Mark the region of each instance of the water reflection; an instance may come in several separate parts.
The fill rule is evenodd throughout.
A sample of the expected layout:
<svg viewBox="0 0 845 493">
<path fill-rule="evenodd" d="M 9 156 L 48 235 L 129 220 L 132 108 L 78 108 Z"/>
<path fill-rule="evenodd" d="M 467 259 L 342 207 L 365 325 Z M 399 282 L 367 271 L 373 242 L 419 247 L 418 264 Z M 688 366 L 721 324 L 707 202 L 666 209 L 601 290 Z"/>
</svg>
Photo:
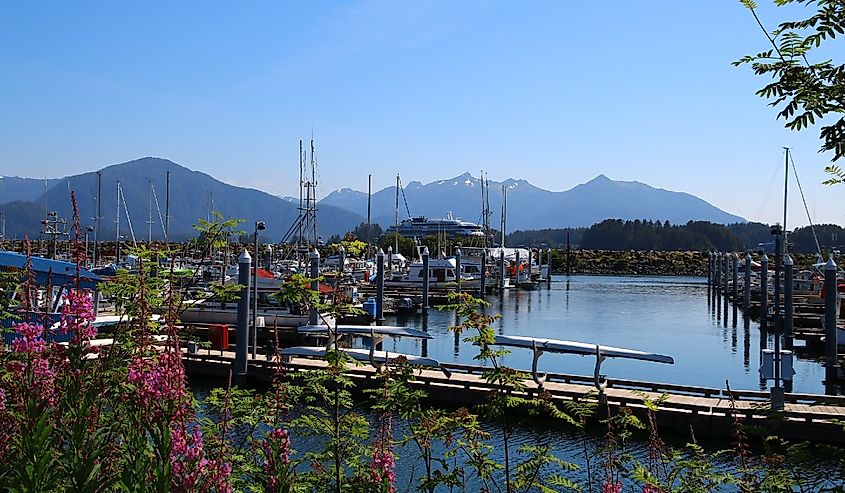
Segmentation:
<svg viewBox="0 0 845 493">
<path fill-rule="evenodd" d="M 676 362 L 673 366 L 628 360 L 608 360 L 603 367 L 611 377 L 705 386 L 722 387 L 727 378 L 736 389 L 754 389 L 760 387 L 758 374 L 760 347 L 766 348 L 766 338 L 759 331 L 758 324 L 743 316 L 741 356 L 739 349 L 739 312 L 728 314 L 719 295 L 700 278 L 573 276 L 567 279 L 560 278 L 552 290 L 545 292 L 542 287 L 532 291 L 513 289 L 486 297 L 494 305 L 487 310 L 488 315 L 502 314 L 502 318 L 494 322 L 493 327 L 497 334 L 526 335 L 605 344 L 672 355 Z M 423 344 L 400 340 L 396 350 L 414 355 L 425 349 L 427 356 L 446 362 L 477 364 L 472 358 L 477 351 L 448 332 L 448 326 L 454 324 L 454 314 L 431 309 L 425 321 L 426 330 L 435 338 Z M 795 361 L 796 379 L 797 392 L 823 392 L 824 369 L 807 354 Z M 590 375 L 594 369 L 591 358 L 549 354 L 540 361 L 541 371 Z M 531 368 L 531 351 L 515 351 L 504 358 L 504 364 L 523 369 Z M 420 326 L 424 321 L 421 313 L 401 322 L 394 319 L 386 322 Z M 702 296 L 714 297 L 707 306 L 701 301 Z M 726 320 L 732 316 L 734 323 L 728 327 Z M 761 337 L 751 337 L 754 330 Z M 751 354 L 758 355 L 752 364 Z"/>
</svg>

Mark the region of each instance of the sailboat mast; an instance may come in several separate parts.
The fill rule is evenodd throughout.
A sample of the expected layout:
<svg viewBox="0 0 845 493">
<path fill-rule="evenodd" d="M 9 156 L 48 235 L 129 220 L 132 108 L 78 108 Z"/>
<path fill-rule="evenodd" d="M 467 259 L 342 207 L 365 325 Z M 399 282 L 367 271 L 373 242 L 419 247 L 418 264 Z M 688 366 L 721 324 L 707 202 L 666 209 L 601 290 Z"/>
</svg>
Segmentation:
<svg viewBox="0 0 845 493">
<path fill-rule="evenodd" d="M 371 207 L 372 185 L 372 176 L 370 173 L 368 176 L 368 187 L 367 210 L 367 243 L 369 247 L 371 240 Z"/>
<path fill-rule="evenodd" d="M 118 179 L 116 187 L 116 221 L 115 219 L 116 227 L 116 238 L 115 254 L 116 258 L 114 262 L 119 263 L 119 257 L 120 235 L 120 203 L 121 189 L 120 182 Z"/>
<path fill-rule="evenodd" d="M 506 226 L 507 204 L 507 185 L 503 183 L 502 188 L 502 204 L 501 227 L 501 239 L 500 244 L 503 249 L 505 246 Z"/>
<path fill-rule="evenodd" d="M 301 138 L 299 141 L 299 203 L 298 214 L 299 214 L 297 230 L 298 229 L 296 244 L 297 246 L 297 257 L 299 259 L 302 240 L 303 218 L 303 184 L 304 162 L 303 151 L 304 153 L 303 142 Z"/>
<path fill-rule="evenodd" d="M 783 231 L 784 235 L 783 248 L 786 252 L 787 224 L 787 201 L 788 185 L 789 167 L 790 147 L 784 147 L 785 151 L 785 164 L 784 187 L 783 219 Z"/>
<path fill-rule="evenodd" d="M 148 178 L 148 203 L 149 201 L 148 208 L 148 244 L 151 244 L 152 240 L 152 226 L 153 222 L 152 219 L 153 189 L 152 184 L 152 180 Z"/>
<path fill-rule="evenodd" d="M 317 184 L 316 177 L 316 169 L 315 146 L 313 138 L 311 141 L 311 165 L 312 181 L 311 185 L 312 191 L 311 197 L 312 203 L 310 204 L 312 217 L 312 223 L 314 244 L 315 248 L 318 246 L 316 203 L 317 202 L 316 195 L 316 188 Z"/>
<path fill-rule="evenodd" d="M 166 171 L 166 202 L 164 222 L 164 238 L 166 242 L 168 239 L 169 228 L 170 208 L 170 171 Z"/>
<path fill-rule="evenodd" d="M 395 242 L 394 249 L 394 253 L 399 253 L 398 245 L 399 231 L 399 202 L 400 180 L 400 176 L 397 172 L 396 181 L 395 209 L 395 236 L 394 238 Z"/>
<path fill-rule="evenodd" d="M 92 266 L 96 269 L 97 263 L 97 255 L 99 234 L 101 215 L 101 171 L 96 171 L 96 200 L 95 207 L 94 230 L 94 241 L 92 257 Z"/>
</svg>

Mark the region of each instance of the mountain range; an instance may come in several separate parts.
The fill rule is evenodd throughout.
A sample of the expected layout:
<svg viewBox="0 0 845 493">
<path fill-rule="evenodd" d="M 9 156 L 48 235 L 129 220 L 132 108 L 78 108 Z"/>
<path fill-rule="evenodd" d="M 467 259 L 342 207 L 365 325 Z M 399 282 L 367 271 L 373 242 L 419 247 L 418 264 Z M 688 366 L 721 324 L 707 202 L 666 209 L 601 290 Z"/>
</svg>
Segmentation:
<svg viewBox="0 0 845 493">
<path fill-rule="evenodd" d="M 165 175 L 170 171 L 170 240 L 183 240 L 196 235 L 192 226 L 201 218 L 206 218 L 210 209 L 220 211 L 224 216 L 246 219 L 239 229 L 251 234 L 255 220 L 266 221 L 267 228 L 262 237 L 277 242 L 297 219 L 298 198 L 275 196 L 262 191 L 225 184 L 204 173 L 191 170 L 166 159 L 147 157 L 101 168 L 101 239 L 114 239 L 117 208 L 117 181 L 121 184 L 125 205 L 121 204 L 121 235 L 131 238 L 126 210 L 132 223 L 132 231 L 137 239 L 146 239 L 149 232 L 150 184 L 155 191 L 158 207 L 153 203 L 152 235 L 155 240 L 162 237 L 161 215 L 165 213 Z M 600 175 L 592 180 L 566 191 L 554 192 L 537 187 L 524 180 L 508 179 L 501 182 L 490 181 L 489 198 L 492 226 L 498 228 L 501 215 L 502 190 L 507 188 L 507 231 L 587 226 L 608 218 L 660 220 L 678 224 L 694 219 L 726 224 L 746 221 L 687 193 L 668 191 L 637 182 L 616 181 Z M 70 191 L 75 191 L 82 225 L 92 224 L 96 211 L 96 171 L 51 180 L 13 177 L 0 177 L 0 210 L 6 215 L 6 237 L 38 236 L 46 208 L 57 211 L 60 217 L 71 218 Z M 411 216 L 443 217 L 449 212 L 466 220 L 481 222 L 481 180 L 465 173 L 453 178 L 424 184 L 415 180 L 403 187 L 400 199 L 400 219 Z M 322 238 L 352 230 L 366 220 L 368 194 L 344 187 L 327 195 L 318 203 L 318 227 Z M 386 227 L 394 223 L 396 186 L 373 193 L 371 200 L 372 221 Z"/>
<path fill-rule="evenodd" d="M 563 192 L 552 192 L 535 186 L 525 180 L 509 179 L 499 182 L 489 181 L 489 201 L 492 227 L 500 228 L 503 189 L 507 190 L 507 231 L 589 226 L 605 219 L 640 219 L 668 221 L 674 224 L 684 224 L 690 220 L 700 220 L 723 224 L 745 222 L 743 218 L 723 211 L 691 194 L 658 189 L 642 183 L 611 180 L 602 174 L 588 182 Z M 444 217 L 449 211 L 456 217 L 475 222 L 481 222 L 482 204 L 481 180 L 468 173 L 452 178 L 424 184 L 414 180 L 402 188 L 400 199 L 400 219 L 410 216 Z M 388 227 L 395 222 L 396 186 L 380 190 L 372 195 L 371 206 L 372 222 Z M 331 193 L 320 201 L 320 205 L 330 205 L 361 215 L 367 215 L 367 194 L 346 187 Z"/>
<path fill-rule="evenodd" d="M 182 240 L 197 236 L 193 226 L 201 218 L 207 218 L 210 210 L 220 211 L 224 217 L 245 219 L 238 229 L 250 234 L 254 231 L 254 222 L 260 220 L 267 224 L 262 236 L 277 242 L 298 217 L 297 204 L 262 191 L 230 185 L 217 180 L 204 173 L 191 170 L 166 159 L 147 157 L 101 169 L 101 215 L 100 238 L 108 241 L 116 237 L 115 220 L 117 212 L 117 182 L 120 182 L 124 199 L 120 206 L 120 234 L 130 240 L 133 233 L 138 240 L 147 239 L 149 230 L 148 221 L 150 205 L 150 179 L 154 189 L 152 237 L 157 240 L 163 237 L 162 219 L 166 208 L 166 177 L 169 170 L 171 187 L 170 204 L 169 239 Z M 39 190 L 0 206 L 7 216 L 6 235 L 11 238 L 20 238 L 25 234 L 33 238 L 37 237 L 45 214 L 45 206 L 58 212 L 59 217 L 71 219 L 70 190 L 75 191 L 82 225 L 93 224 L 96 213 L 96 196 L 97 171 L 57 179 L 44 195 L 44 180 L 38 180 L 41 186 Z M 365 220 L 356 214 L 326 205 L 318 217 L 319 232 L 324 237 L 351 229 Z M 0 202 L 6 201 L 0 195 Z"/>
</svg>

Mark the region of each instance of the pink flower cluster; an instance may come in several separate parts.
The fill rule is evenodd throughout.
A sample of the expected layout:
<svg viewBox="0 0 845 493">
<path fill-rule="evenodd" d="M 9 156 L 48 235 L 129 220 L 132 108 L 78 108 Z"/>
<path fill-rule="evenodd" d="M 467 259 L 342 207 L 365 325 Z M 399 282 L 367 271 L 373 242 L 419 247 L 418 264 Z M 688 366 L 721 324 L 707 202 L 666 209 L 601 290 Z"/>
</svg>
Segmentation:
<svg viewBox="0 0 845 493">
<path fill-rule="evenodd" d="M 77 344 L 91 339 L 96 336 L 97 330 L 91 323 L 95 318 L 93 302 L 90 293 L 86 290 L 82 290 L 70 289 L 65 296 L 65 302 L 62 307 L 62 313 L 59 328 L 59 334 L 65 334 L 70 333 L 73 337 L 73 342 Z"/>
<path fill-rule="evenodd" d="M 642 493 L 663 493 L 665 492 L 661 489 L 655 486 L 648 484 L 643 487 Z"/>
<path fill-rule="evenodd" d="M 17 333 L 17 337 L 12 342 L 12 350 L 17 353 L 26 353 L 32 355 L 41 354 L 46 348 L 46 342 L 43 338 L 43 326 L 39 324 L 33 323 L 21 322 L 13 326 L 13 330 Z"/>
<path fill-rule="evenodd" d="M 127 381 L 135 386 L 135 397 L 140 408 L 150 413 L 152 419 L 159 419 L 165 416 L 166 410 L 172 410 L 174 415 L 166 417 L 173 418 L 183 416 L 187 411 L 187 394 L 184 378 L 184 369 L 177 353 L 173 351 L 164 351 L 155 357 L 149 358 L 137 357 L 129 362 Z"/>
<path fill-rule="evenodd" d="M 602 486 L 602 493 L 622 493 L 622 483 L 618 481 L 606 481 Z"/>
<path fill-rule="evenodd" d="M 48 346 L 42 335 L 44 326 L 34 323 L 21 322 L 13 326 L 13 330 L 18 334 L 11 344 L 13 352 L 26 357 L 24 361 L 13 361 L 8 364 L 8 368 L 23 381 L 28 381 L 25 377 L 26 371 L 31 371 L 32 375 L 31 385 L 23 390 L 28 392 L 32 391 L 43 401 L 53 405 L 56 401 L 57 391 L 54 384 L 56 373 L 49 360 L 44 354 Z"/>
<path fill-rule="evenodd" d="M 396 489 L 394 485 L 396 479 L 395 468 L 395 461 L 391 450 L 379 450 L 378 448 L 374 451 L 372 460 L 370 467 L 371 480 L 378 484 L 386 484 L 388 493 L 395 493 Z"/>
<path fill-rule="evenodd" d="M 203 491 L 232 492 L 232 487 L 230 482 L 231 470 L 231 463 L 206 458 L 203 448 L 202 433 L 198 426 L 193 428 L 193 433 L 189 434 L 184 426 L 177 425 L 173 427 L 170 461 L 174 484 L 174 491 Z"/>
<path fill-rule="evenodd" d="M 6 408 L 6 397 L 5 390 L 1 388 L 0 389 L 0 413 L 1 413 L 5 412 Z"/>
<path fill-rule="evenodd" d="M 279 491 L 281 486 L 278 476 L 284 467 L 279 467 L 289 463 L 291 451 L 291 443 L 288 431 L 282 428 L 276 428 L 269 433 L 262 446 L 265 457 L 263 469 L 268 479 L 267 484 L 268 490 L 272 492 Z"/>
</svg>

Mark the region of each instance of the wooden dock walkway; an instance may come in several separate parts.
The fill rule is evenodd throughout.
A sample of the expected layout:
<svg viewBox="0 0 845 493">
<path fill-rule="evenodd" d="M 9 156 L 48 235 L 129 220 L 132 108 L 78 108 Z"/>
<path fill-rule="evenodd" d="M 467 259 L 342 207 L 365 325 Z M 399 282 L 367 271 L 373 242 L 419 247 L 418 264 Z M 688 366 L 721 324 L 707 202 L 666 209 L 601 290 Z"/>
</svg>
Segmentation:
<svg viewBox="0 0 845 493">
<path fill-rule="evenodd" d="M 655 401 L 663 397 L 656 415 L 658 426 L 687 433 L 692 429 L 697 435 L 728 439 L 734 426 L 734 416 L 738 416 L 743 424 L 761 427 L 765 434 L 775 434 L 787 439 L 845 443 L 845 396 L 786 393 L 785 409 L 778 413 L 772 413 L 768 392 L 752 391 L 728 391 L 723 389 L 616 379 L 609 379 L 605 393 L 611 413 L 625 407 L 644 419 L 647 412 L 644 399 Z M 470 405 L 483 402 L 494 387 L 479 377 L 484 368 L 475 365 L 441 364 L 453 374 L 448 379 L 441 371 L 424 369 L 417 370 L 415 385 L 426 390 L 431 400 L 461 405 Z M 596 397 L 592 376 L 549 373 L 543 395 L 559 403 Z M 189 375 L 227 377 L 234 360 L 234 351 L 203 352 L 184 355 L 185 368 Z M 259 381 L 269 381 L 275 373 L 277 363 L 262 358 L 249 360 L 249 378 Z M 374 368 L 367 364 L 358 366 L 351 365 L 348 374 L 363 387 L 377 385 Z M 324 361 L 296 358 L 282 365 L 287 372 L 307 371 L 325 366 Z M 526 383 L 525 396 L 537 396 L 539 389 L 530 378 Z"/>
</svg>

